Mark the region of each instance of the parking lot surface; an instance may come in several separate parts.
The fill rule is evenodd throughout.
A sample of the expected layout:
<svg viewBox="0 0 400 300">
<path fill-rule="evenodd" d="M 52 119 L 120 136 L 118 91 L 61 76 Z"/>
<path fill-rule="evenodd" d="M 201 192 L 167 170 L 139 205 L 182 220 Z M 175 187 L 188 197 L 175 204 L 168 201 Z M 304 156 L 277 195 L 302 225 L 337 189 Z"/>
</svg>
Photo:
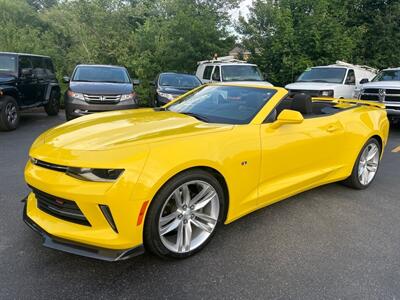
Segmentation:
<svg viewBox="0 0 400 300">
<path fill-rule="evenodd" d="M 51 118 L 40 112 L 24 113 L 20 128 L 12 132 L 0 132 L 0 298 L 111 298 L 148 299 L 170 298 L 179 299 L 344 299 L 400 299 L 400 153 L 390 152 L 400 145 L 400 127 L 391 129 L 390 140 L 376 179 L 372 186 L 364 191 L 356 191 L 337 184 L 331 184 L 298 195 L 258 211 L 227 226 L 220 227 L 211 243 L 200 253 L 188 259 L 179 261 L 163 261 L 149 254 L 145 254 L 127 261 L 109 263 L 71 255 L 42 247 L 41 238 L 24 224 L 21 217 L 23 205 L 20 201 L 29 191 L 23 180 L 23 171 L 30 145 L 41 132 L 64 121 L 63 115 Z"/>
</svg>

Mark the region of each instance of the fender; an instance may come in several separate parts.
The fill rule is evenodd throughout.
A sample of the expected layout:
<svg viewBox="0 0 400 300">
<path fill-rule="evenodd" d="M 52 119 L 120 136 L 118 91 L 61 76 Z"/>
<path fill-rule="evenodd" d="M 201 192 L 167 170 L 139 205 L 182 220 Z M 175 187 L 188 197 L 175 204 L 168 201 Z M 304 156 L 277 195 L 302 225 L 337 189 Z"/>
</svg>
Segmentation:
<svg viewBox="0 0 400 300">
<path fill-rule="evenodd" d="M 19 95 L 18 90 L 15 86 L 9 85 L 2 85 L 0 88 L 0 109 L 2 106 L 4 97 L 2 96 L 10 96 L 14 98 L 18 103 L 19 101 Z"/>
<path fill-rule="evenodd" d="M 60 88 L 59 84 L 55 82 L 52 82 L 48 84 L 46 91 L 45 99 L 44 99 L 46 104 L 49 101 L 51 92 L 54 88 L 55 89 L 58 91 L 58 95 L 60 95 Z"/>
</svg>

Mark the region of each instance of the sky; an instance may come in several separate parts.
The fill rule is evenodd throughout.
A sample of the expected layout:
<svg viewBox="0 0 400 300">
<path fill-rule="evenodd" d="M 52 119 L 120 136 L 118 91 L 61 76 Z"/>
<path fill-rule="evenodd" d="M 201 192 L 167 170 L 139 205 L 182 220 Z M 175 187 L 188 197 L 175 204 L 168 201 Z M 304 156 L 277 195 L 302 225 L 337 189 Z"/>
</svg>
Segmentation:
<svg viewBox="0 0 400 300">
<path fill-rule="evenodd" d="M 240 12 L 243 15 L 241 16 L 246 16 L 249 10 L 248 11 L 248 6 L 251 6 L 252 0 L 243 0 L 240 4 L 238 9 L 237 9 L 232 12 L 232 16 L 236 19 L 238 18 Z"/>
</svg>

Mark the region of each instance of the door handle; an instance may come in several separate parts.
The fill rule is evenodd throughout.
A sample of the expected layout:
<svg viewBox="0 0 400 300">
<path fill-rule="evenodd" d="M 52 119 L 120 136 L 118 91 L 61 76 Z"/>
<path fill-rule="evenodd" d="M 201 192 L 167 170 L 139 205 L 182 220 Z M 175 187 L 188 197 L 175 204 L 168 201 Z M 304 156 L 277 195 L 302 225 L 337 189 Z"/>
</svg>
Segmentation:
<svg viewBox="0 0 400 300">
<path fill-rule="evenodd" d="M 335 125 L 329 125 L 326 130 L 329 132 L 334 132 L 338 130 L 340 130 L 338 129 L 340 128 Z"/>
</svg>

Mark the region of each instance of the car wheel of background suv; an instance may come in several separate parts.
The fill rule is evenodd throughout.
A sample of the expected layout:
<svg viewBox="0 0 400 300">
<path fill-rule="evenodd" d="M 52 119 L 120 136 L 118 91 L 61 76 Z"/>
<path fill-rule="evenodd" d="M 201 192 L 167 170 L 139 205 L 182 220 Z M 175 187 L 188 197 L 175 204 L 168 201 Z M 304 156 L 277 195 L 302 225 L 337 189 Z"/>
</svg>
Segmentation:
<svg viewBox="0 0 400 300">
<path fill-rule="evenodd" d="M 14 98 L 13 98 L 9 96 L 5 96 L 3 101 L 3 105 L 1 110 L 0 113 L 0 130 L 7 131 L 13 130 L 17 128 L 19 124 L 20 114 L 19 116 L 19 111 L 17 103 Z"/>
<path fill-rule="evenodd" d="M 60 103 L 58 95 L 58 93 L 56 90 L 52 90 L 50 96 L 48 103 L 44 106 L 46 113 L 50 116 L 54 116 L 58 115 L 60 107 Z"/>
</svg>

